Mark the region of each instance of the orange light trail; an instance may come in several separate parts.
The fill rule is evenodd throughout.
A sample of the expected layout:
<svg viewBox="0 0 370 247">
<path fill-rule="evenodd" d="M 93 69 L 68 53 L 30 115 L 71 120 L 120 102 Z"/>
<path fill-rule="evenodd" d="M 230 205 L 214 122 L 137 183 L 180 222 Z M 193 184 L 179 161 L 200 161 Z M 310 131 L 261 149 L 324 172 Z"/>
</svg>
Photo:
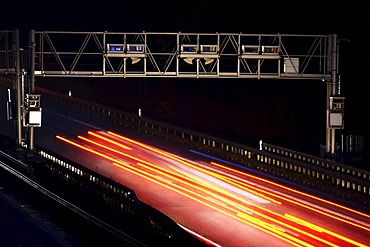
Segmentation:
<svg viewBox="0 0 370 247">
<path fill-rule="evenodd" d="M 132 143 L 145 148 L 146 149 L 154 152 L 164 156 L 187 166 L 194 168 L 198 170 L 203 169 L 198 167 L 198 166 L 191 163 L 183 160 L 172 155 L 162 151 L 149 146 L 136 141 L 120 135 L 116 134 L 112 132 L 108 131 L 108 134 L 110 134 L 121 139 Z M 255 194 L 268 200 L 275 203 L 280 204 L 280 202 L 261 194 L 255 191 L 248 189 L 244 188 L 247 190 L 251 193 Z M 202 170 L 203 173 L 206 170 Z"/>
<path fill-rule="evenodd" d="M 275 186 L 280 187 L 289 191 L 309 197 L 328 204 L 333 205 L 338 207 L 349 211 L 366 217 L 370 217 L 369 215 L 363 213 L 343 206 L 323 199 L 318 197 L 313 196 L 303 192 L 287 187 L 279 184 L 259 177 L 239 171 L 219 164 L 214 162 L 210 162 L 212 164 L 230 171 L 246 176 L 251 177 L 258 180 Z M 343 222 L 368 231 L 370 231 L 370 228 L 364 226 L 344 219 L 328 213 L 324 212 L 323 211 L 301 203 L 293 201 L 287 198 L 280 198 L 293 203 L 299 205 L 308 209 L 329 217 Z"/>
<path fill-rule="evenodd" d="M 212 195 L 220 199 L 221 200 L 225 200 L 229 203 L 231 204 L 235 203 L 225 198 L 221 198 L 221 197 L 209 191 L 203 189 L 199 187 L 176 178 L 174 173 L 170 171 L 163 168 L 157 167 L 155 168 L 159 169 L 163 171 L 163 172 L 158 171 L 155 171 L 163 175 L 168 176 L 173 179 L 183 183 L 186 183 L 187 185 Z M 155 166 L 154 165 L 150 163 L 132 156 L 113 149 L 102 144 L 93 141 L 88 139 L 81 136 L 78 136 L 79 138 L 89 142 L 93 144 L 104 148 L 114 152 L 133 159 L 137 161 L 142 162 L 151 166 Z M 223 190 L 219 189 L 217 190 L 221 192 L 224 194 L 228 194 L 229 197 L 233 194 L 229 194 Z M 246 201 L 241 198 L 234 196 L 237 200 Z M 238 206 L 240 207 L 250 211 L 252 209 L 246 209 L 244 206 L 240 205 Z M 252 210 L 253 211 L 258 215 L 263 216 L 265 216 L 259 213 L 254 210 Z M 147 169 L 154 170 L 148 166 L 145 166 Z M 162 173 L 165 172 L 172 174 L 173 175 L 169 175 Z M 193 180 L 193 182 L 199 183 L 198 180 Z M 275 221 L 277 221 L 274 219 L 269 217 L 270 220 Z M 206 184 L 207 187 L 210 187 L 210 184 Z M 246 202 L 247 204 L 251 204 L 250 202 Z M 260 206 L 256 205 L 254 206 L 258 207 Z M 278 223 L 282 223 L 280 222 L 278 221 Z M 298 229 L 295 230 L 299 231 Z M 212 189 L 215 190 L 215 188 Z"/>
<path fill-rule="evenodd" d="M 118 162 L 117 160 L 109 156 L 96 151 L 92 149 L 86 147 L 77 143 L 62 137 L 58 135 L 57 134 L 56 138 L 61 140 L 72 145 L 80 148 L 86 151 L 90 152 L 99 156 L 105 158 L 109 160 Z"/>
<path fill-rule="evenodd" d="M 163 171 L 167 171 L 163 168 L 156 167 L 156 168 L 149 167 L 145 165 L 141 165 L 150 170 L 177 181 L 187 185 L 191 187 L 204 192 L 217 198 L 222 201 L 226 201 L 227 203 L 239 208 L 252 212 L 257 215 L 261 217 L 283 226 L 291 229 L 308 236 L 314 239 L 324 243 L 330 246 L 339 247 L 339 246 L 331 243 L 323 239 L 292 226 L 276 219 L 263 214 L 257 211 L 250 208 L 246 208 L 245 206 L 235 202 L 204 189 L 199 187 L 173 176 L 169 175 Z M 224 207 L 235 212 L 237 215 L 241 215 L 244 219 L 247 217 L 245 213 L 242 213 L 231 208 L 227 206 L 221 205 Z M 288 219 L 282 215 L 269 210 L 268 211 L 272 214 L 281 218 Z M 231 195 L 227 192 L 225 190 L 219 189 L 222 194 Z M 216 203 L 208 197 L 201 197 L 204 199 Z M 240 201 L 244 201 L 243 199 L 238 197 L 234 195 L 235 198 Z M 266 209 L 254 204 L 253 205 L 266 211 Z M 271 224 L 261 221 L 264 225 L 265 224 Z M 251 203 L 247 201 L 247 204 L 253 204 Z M 194 193 L 190 189 L 190 193 Z M 209 184 L 206 181 L 205 184 Z M 250 217 L 252 216 L 248 216 L 248 218 Z M 253 218 L 256 220 L 258 219 Z"/>
<path fill-rule="evenodd" d="M 234 172 L 240 174 L 244 176 L 248 176 L 256 179 L 273 185 L 287 190 L 292 192 L 297 193 L 316 200 L 350 211 L 358 214 L 363 216 L 370 217 L 370 216 L 358 211 L 343 206 L 323 199 L 285 186 L 273 182 L 265 179 L 230 168 L 211 161 L 211 164 Z M 162 151 L 139 142 L 123 136 L 110 131 L 107 132 L 107 133 L 126 141 L 127 141 L 164 156 L 170 158 L 183 164 L 199 170 L 202 169 L 203 172 L 206 171 L 201 168 L 188 162 Z M 370 232 L 370 228 L 347 220 L 325 212 L 321 210 L 312 207 L 286 198 L 278 197 L 280 198 L 310 210 L 345 223 L 352 225 Z M 277 197 L 279 195 L 274 195 Z"/>
<path fill-rule="evenodd" d="M 324 228 L 320 227 L 321 231 L 338 238 L 344 241 L 348 242 L 357 246 L 361 246 L 362 247 L 367 246 L 358 242 L 328 230 Z M 296 218 L 283 216 L 284 215 L 279 214 L 260 206 L 255 204 L 252 204 L 256 207 L 259 208 L 264 211 L 268 212 L 279 217 L 281 217 L 287 219 L 292 222 L 297 223 Z M 308 209 L 321 213 L 326 215 L 327 214 L 316 209 L 298 202 L 292 200 L 281 196 L 279 195 L 275 195 L 275 196 L 280 198 L 281 199 L 286 200 L 295 204 L 297 204 Z M 181 172 L 188 176 L 192 176 L 189 174 L 184 173 L 186 172 Z M 259 214 L 253 210 L 250 209 L 249 211 L 253 211 L 254 213 Z M 286 227 L 290 227 L 290 225 L 285 225 Z M 221 179 L 222 175 L 219 175 L 220 179 Z M 314 228 L 312 229 L 317 229 L 318 227 L 318 226 Z M 231 178 L 226 179 L 227 180 Z M 175 169 L 177 168 L 172 168 Z M 307 223 L 306 226 L 308 225 Z"/>
<path fill-rule="evenodd" d="M 274 226 L 260 220 L 253 218 L 245 216 L 242 218 L 236 216 L 220 209 L 195 197 L 183 192 L 168 185 L 169 181 L 155 176 L 146 172 L 133 167 L 129 167 L 127 163 L 120 160 L 115 159 L 99 152 L 57 135 L 56 138 L 66 142 L 72 145 L 112 161 L 114 165 L 140 176 L 148 180 L 163 186 L 200 203 L 228 216 L 244 223 L 252 226 L 262 231 L 274 236 L 295 246 L 300 246 L 313 247 L 313 245 L 307 243 L 299 239 L 289 235 L 279 230 Z M 216 201 L 212 200 L 215 204 L 223 207 L 227 207 L 226 205 L 220 204 Z M 199 198 L 208 199 L 198 193 Z M 187 190 L 187 192 L 194 193 L 194 191 Z M 235 209 L 228 207 L 230 210 L 235 211 Z M 185 190 L 179 186 L 178 186 L 180 189 Z M 147 175 L 142 175 L 143 172 Z M 163 180 L 161 182 L 157 180 Z M 174 184 L 171 185 L 174 186 Z"/>
<path fill-rule="evenodd" d="M 180 186 L 176 189 L 170 186 L 178 186 L 170 181 L 157 177 L 148 179 L 153 175 L 142 170 L 127 166 L 127 163 L 69 140 L 60 136 L 56 136 L 57 138 L 82 149 L 90 152 L 114 162 L 114 165 L 150 180 L 150 181 L 158 183 L 177 192 L 218 211 L 242 222 L 248 224 L 275 236 L 285 241 L 288 241 L 297 246 L 299 242 L 305 246 L 311 246 L 311 245 L 290 235 L 286 235 L 282 229 L 230 207 L 193 191 Z M 128 154 L 119 151 L 115 149 L 81 136 L 78 136 L 78 138 L 108 150 L 137 161 L 140 166 L 197 189 L 213 196 L 232 205 L 254 213 L 255 214 L 294 230 L 328 245 L 335 247 L 336 245 L 328 241 L 278 220 L 258 212 L 217 194 L 209 190 L 216 191 L 230 197 L 247 204 L 252 205 L 252 203 L 214 186 L 209 183 L 194 178 L 194 176 L 179 170 L 174 167 L 170 166 L 176 173 L 153 164 Z M 369 231 L 370 229 L 327 213 L 322 211 L 276 194 L 271 193 L 261 189 L 248 190 L 251 186 L 245 183 L 221 174 L 207 170 L 184 160 L 167 153 L 109 131 L 109 134 L 171 159 L 187 166 L 194 168 L 221 180 L 248 191 L 275 203 L 281 204 L 282 203 L 260 193 L 256 192 L 256 190 L 269 195 L 295 204 L 316 212 Z M 354 245 L 363 247 L 366 246 L 353 240 L 288 214 L 282 215 L 274 212 L 258 205 L 253 205 L 274 215 L 312 229 L 319 232 L 323 232 Z M 354 212 L 356 211 L 320 198 L 298 191 L 276 183 L 212 162 L 211 164 L 227 170 L 265 182 L 308 197 Z M 131 148 L 110 139 L 89 131 L 89 134 L 105 141 L 126 149 L 131 150 Z M 236 216 L 207 203 L 202 200 L 210 201 L 217 205 L 236 213 Z M 180 174 L 186 174 L 189 180 L 195 184 L 187 182 L 183 179 L 179 179 Z M 192 196 L 189 193 L 194 194 L 204 200 L 197 199 Z M 199 184 L 208 188 L 207 190 L 195 185 Z M 187 192 L 179 192 L 181 189 Z M 162 182 L 158 182 L 159 178 Z M 361 215 L 363 213 L 357 212 Z"/>
<path fill-rule="evenodd" d="M 79 138 L 93 144 L 108 150 L 116 153 L 126 157 L 134 160 L 138 162 L 141 162 L 146 164 L 150 164 L 150 163 L 144 160 L 140 159 L 136 157 L 120 151 L 114 149 L 106 146 L 106 145 L 101 144 L 84 137 L 80 136 L 77 137 Z M 117 159 L 113 159 L 114 162 Z M 94 154 L 96 152 L 95 150 Z M 91 150 L 86 150 L 89 151 Z M 110 160 L 112 160 L 111 158 Z"/>
<path fill-rule="evenodd" d="M 89 134 L 96 137 L 111 143 L 118 146 L 128 150 L 131 150 L 131 148 L 127 146 L 113 140 L 102 136 L 94 132 L 90 131 L 88 131 L 88 135 Z"/>
<path fill-rule="evenodd" d="M 251 217 L 244 217 L 242 218 L 232 214 L 220 209 L 215 206 L 197 198 L 191 195 L 190 194 L 194 194 L 203 199 L 210 201 L 219 206 L 229 208 L 229 210 L 235 211 L 235 209 L 231 208 L 212 199 L 206 197 L 200 194 L 190 190 L 184 188 L 180 186 L 175 184 L 171 184 L 169 181 L 139 169 L 125 165 L 113 163 L 115 165 L 125 170 L 135 174 L 146 179 L 162 186 L 178 193 L 184 196 L 215 210 L 232 218 L 254 227 L 260 230 L 292 244 L 295 246 L 299 246 L 314 247 L 314 246 L 299 239 L 289 235 L 277 229 L 273 225 Z M 190 193 L 186 193 L 181 190 L 184 190 Z M 170 183 L 170 185 L 167 184 Z"/>
<path fill-rule="evenodd" d="M 285 186 L 273 182 L 268 180 L 239 171 L 219 164 L 214 162 L 210 163 L 224 169 L 233 171 L 236 173 L 251 177 L 264 182 L 280 187 L 289 191 L 297 193 L 317 200 L 328 204 L 333 205 L 346 210 L 357 213 L 364 216 L 369 217 L 369 216 L 360 212 L 329 201 L 323 199 Z M 131 139 L 112 132 L 108 131 L 108 134 L 110 134 L 121 139 L 125 140 L 140 146 L 169 158 L 170 158 L 183 164 L 194 168 L 200 170 L 204 171 L 205 170 L 199 167 L 165 152 L 159 150 L 154 148 Z M 323 211 L 287 198 L 281 197 L 279 196 L 280 199 L 283 199 L 292 203 L 321 214 L 326 216 L 337 220 L 357 227 L 365 230 L 370 231 L 368 227 L 358 224 L 325 212 Z M 279 195 L 274 195 L 277 196 Z"/>
<path fill-rule="evenodd" d="M 320 232 L 326 233 L 337 238 L 341 239 L 341 240 L 352 244 L 360 247 L 364 247 L 368 246 L 363 244 L 348 238 L 334 232 L 330 231 L 326 229 L 315 225 L 311 223 L 298 218 L 288 214 L 286 214 L 284 215 L 288 218 L 290 218 L 294 221 L 300 224 Z"/>
<path fill-rule="evenodd" d="M 276 204 L 281 205 L 281 202 L 274 199 L 270 197 L 268 197 L 261 193 L 255 191 L 258 190 L 266 194 L 268 194 L 267 191 L 264 191 L 260 189 L 252 188 L 250 187 L 252 186 L 240 186 L 237 182 L 233 182 L 232 180 L 227 178 L 224 176 L 214 172 L 198 167 L 192 167 L 202 172 L 211 176 L 219 179 L 235 186 L 242 189 L 243 190 L 249 192 L 267 200 Z M 172 168 L 180 173 L 186 173 L 184 172 L 175 168 Z M 186 172 L 187 176 L 193 176 L 188 173 L 187 174 Z"/>
<path fill-rule="evenodd" d="M 370 218 L 370 215 L 365 214 L 363 213 L 344 206 L 309 194 L 293 189 L 265 179 L 233 169 L 229 167 L 224 166 L 214 162 L 211 162 L 211 164 L 215 165 L 222 168 L 241 174 L 245 176 L 248 176 L 253 178 L 273 185 L 287 190 L 295 193 L 300 194 L 313 199 L 332 205 L 346 210 L 363 216 L 369 218 Z M 191 163 L 185 161 L 174 156 L 159 150 L 144 144 L 123 136 L 110 131 L 107 132 L 107 133 L 124 140 L 135 144 L 162 155 L 177 161 L 183 164 L 193 166 Z M 370 231 L 369 227 L 364 229 Z M 359 225 L 358 225 L 358 227 L 363 227 Z M 349 223 L 351 222 L 346 222 Z"/>
</svg>

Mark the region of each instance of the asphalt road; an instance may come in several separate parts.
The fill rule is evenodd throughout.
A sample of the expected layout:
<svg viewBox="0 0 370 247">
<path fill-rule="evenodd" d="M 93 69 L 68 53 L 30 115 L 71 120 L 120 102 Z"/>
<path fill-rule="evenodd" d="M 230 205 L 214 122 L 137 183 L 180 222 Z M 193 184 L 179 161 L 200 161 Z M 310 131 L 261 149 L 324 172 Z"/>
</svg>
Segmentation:
<svg viewBox="0 0 370 247">
<path fill-rule="evenodd" d="M 99 120 L 73 113 L 62 114 L 44 109 L 44 128 L 37 129 L 38 145 L 43 146 L 134 190 L 139 200 L 157 209 L 169 217 L 195 235 L 210 242 L 214 246 L 260 246 L 262 241 L 264 245 L 283 246 L 366 246 L 369 241 L 370 216 L 296 190 L 251 174 L 248 170 L 244 170 L 236 166 L 231 171 L 226 164 L 215 157 L 209 157 L 170 142 L 156 142 L 155 138 L 124 126 L 108 124 L 103 119 Z"/>
<path fill-rule="evenodd" d="M 259 246 L 263 245 L 284 246 L 368 246 L 370 229 L 369 216 L 330 202 L 273 182 L 252 174 L 248 171 L 236 166 L 231 170 L 215 157 L 208 157 L 166 140 L 159 142 L 154 137 L 123 126 L 110 124 L 101 119 L 99 120 L 66 110 L 64 114 L 45 104 L 43 111 L 43 126 L 35 131 L 37 145 L 49 149 L 134 190 L 139 199 L 164 213 L 191 233 L 215 246 Z M 9 134 L 13 126 L 8 121 L 7 125 Z M 62 104 L 56 108 L 64 108 Z"/>
</svg>

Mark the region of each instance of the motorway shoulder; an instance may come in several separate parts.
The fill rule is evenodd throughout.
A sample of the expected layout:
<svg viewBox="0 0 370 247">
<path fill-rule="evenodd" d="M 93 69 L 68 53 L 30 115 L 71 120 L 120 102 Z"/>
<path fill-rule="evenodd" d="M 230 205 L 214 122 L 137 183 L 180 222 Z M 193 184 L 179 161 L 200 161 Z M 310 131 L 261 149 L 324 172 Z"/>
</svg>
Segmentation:
<svg viewBox="0 0 370 247">
<path fill-rule="evenodd" d="M 52 246 L 56 247 L 61 246 L 85 246 L 73 237 L 68 234 L 51 220 L 39 212 L 9 189 L 4 183 L 4 179 L 1 179 L 0 188 L 0 230 L 1 246 L 40 246 L 38 247 L 46 246 Z"/>
</svg>

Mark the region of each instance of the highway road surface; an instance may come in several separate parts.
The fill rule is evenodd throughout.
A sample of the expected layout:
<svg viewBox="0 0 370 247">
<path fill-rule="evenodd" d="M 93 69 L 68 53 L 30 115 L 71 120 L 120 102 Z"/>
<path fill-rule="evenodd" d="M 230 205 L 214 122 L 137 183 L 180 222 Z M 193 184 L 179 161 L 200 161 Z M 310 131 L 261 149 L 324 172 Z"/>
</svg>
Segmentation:
<svg viewBox="0 0 370 247">
<path fill-rule="evenodd" d="M 61 112 L 51 106 L 43 105 L 43 126 L 35 129 L 35 145 L 49 149 L 134 190 L 140 200 L 164 213 L 186 230 L 211 246 L 249 247 L 270 246 L 278 247 L 289 246 L 370 246 L 370 215 L 352 209 L 304 192 L 295 188 L 244 168 L 190 149 L 185 146 L 164 140 L 159 140 L 154 137 L 118 124 L 114 125 L 103 120 L 67 111 Z"/>
</svg>

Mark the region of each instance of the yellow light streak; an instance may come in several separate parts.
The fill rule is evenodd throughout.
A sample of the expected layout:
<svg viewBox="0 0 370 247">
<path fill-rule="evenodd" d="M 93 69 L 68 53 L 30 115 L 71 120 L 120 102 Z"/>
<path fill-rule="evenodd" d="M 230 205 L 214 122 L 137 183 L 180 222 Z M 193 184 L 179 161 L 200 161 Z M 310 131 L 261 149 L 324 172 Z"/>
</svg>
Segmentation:
<svg viewBox="0 0 370 247">
<path fill-rule="evenodd" d="M 175 191 L 202 204 L 207 206 L 230 217 L 238 220 L 244 223 L 252 226 L 260 230 L 292 244 L 295 246 L 300 246 L 298 243 L 302 244 L 304 246 L 309 247 L 313 246 L 301 240 L 291 236 L 287 234 L 281 235 L 282 233 L 278 231 L 273 227 L 269 227 L 268 229 L 265 229 L 268 225 L 259 226 L 258 224 L 244 220 L 242 220 L 234 215 L 221 210 L 216 207 L 181 191 L 172 187 L 167 185 L 168 181 L 166 180 L 161 180 L 164 182 L 158 182 L 159 177 L 152 178 L 140 174 L 141 171 L 137 169 L 133 170 L 135 168 L 128 167 L 127 163 L 116 159 L 84 146 L 70 140 L 57 135 L 56 138 L 77 147 L 112 161 L 114 165 L 143 177 L 151 181 L 161 185 L 167 188 Z M 153 176 L 151 174 L 147 173 L 149 176 Z M 215 203 L 222 206 L 222 204 Z"/>
<path fill-rule="evenodd" d="M 168 186 L 168 181 L 161 178 L 139 169 L 125 165 L 113 163 L 114 165 L 144 178 L 155 183 L 165 187 L 193 200 L 213 209 L 232 218 L 254 227 L 260 230 L 292 244 L 296 246 L 301 246 L 298 244 L 309 247 L 314 247 L 312 245 L 278 230 L 272 225 L 267 223 L 261 224 L 261 222 L 256 220 L 250 219 L 251 221 L 244 219 L 220 209 L 213 205 L 197 198 L 189 194 L 195 194 L 199 197 L 208 201 L 211 201 L 218 206 L 225 207 L 232 211 L 236 210 L 227 206 L 228 205 L 221 204 L 214 200 L 206 197 L 200 194 L 190 190 L 184 188 L 178 185 L 170 183 Z M 189 193 L 181 191 L 184 190 Z"/>
<path fill-rule="evenodd" d="M 316 231 L 330 233 L 330 235 L 337 237 L 342 240 L 349 242 L 350 242 L 356 245 L 359 244 L 358 246 L 364 246 L 360 243 L 357 243 L 357 242 L 353 240 L 340 235 L 318 226 L 312 227 L 315 225 L 308 222 L 303 226 L 316 230 Z M 270 213 L 279 217 L 281 217 L 291 221 L 295 223 L 297 223 L 297 221 L 292 217 L 287 217 L 267 209 L 256 204 L 252 204 L 250 201 L 249 205 L 250 204 L 262 210 Z M 311 207 L 305 205 L 287 198 L 281 197 L 283 196 L 275 195 L 281 199 L 289 201 L 296 204 L 301 204 L 301 206 L 306 208 L 311 209 Z M 185 175 L 189 176 L 193 176 L 192 175 L 185 172 L 180 171 L 179 169 L 173 168 L 173 169 L 177 170 Z M 254 210 L 248 210 L 250 211 L 254 213 L 255 213 Z M 317 211 L 319 211 L 315 209 L 311 210 Z M 224 175 L 220 175 L 221 178 Z M 290 228 L 290 225 L 286 226 Z M 322 240 L 317 239 L 320 241 Z M 317 229 L 321 228 L 320 229 L 320 230 Z"/>
<path fill-rule="evenodd" d="M 211 161 L 211 164 L 218 166 L 227 170 L 230 170 L 243 175 L 251 177 L 256 179 L 293 192 L 324 202 L 355 213 L 369 217 L 369 216 L 360 212 L 329 201 L 323 199 L 303 192 L 287 187 L 262 178 L 233 169 L 219 164 Z M 109 131 L 107 132 L 112 135 L 135 144 L 157 153 L 169 158 L 173 159 L 181 163 L 189 166 L 199 170 L 204 170 L 188 162 L 178 158 L 172 155 L 141 143 L 114 133 Z M 289 199 L 288 198 L 278 197 L 290 202 L 321 214 L 326 216 L 337 220 L 354 226 L 365 230 L 370 231 L 370 229 L 362 225 L 356 223 L 336 216 L 303 204 Z"/>
<path fill-rule="evenodd" d="M 261 181 L 267 182 L 268 183 L 294 192 L 329 204 L 348 210 L 352 212 L 356 212 L 362 215 L 363 213 L 354 210 L 332 202 L 323 199 L 288 187 L 281 185 L 259 177 L 244 173 L 234 169 L 218 164 L 212 161 L 211 164 L 216 165 L 225 169 L 233 171 L 237 173 L 252 177 Z M 194 165 L 188 162 L 178 158 L 172 155 L 154 148 L 131 139 L 114 133 L 109 131 L 107 132 L 112 135 L 135 144 L 157 153 L 158 153 L 181 163 L 202 171 L 205 172 L 205 170 Z M 283 197 L 279 196 L 280 199 L 286 200 L 297 205 L 303 206 L 308 209 L 343 222 L 369 231 L 370 229 L 358 224 L 333 215 L 303 204 Z M 255 195 L 264 196 L 259 193 L 253 192 Z M 275 201 L 277 200 L 270 199 L 270 201 Z M 217 174 L 215 173 L 206 171 L 209 173 Z M 228 178 L 229 183 L 231 178 Z M 235 186 L 237 184 L 233 183 Z M 219 175 L 216 176 L 219 177 Z M 279 195 L 274 195 L 277 196 Z"/>
<path fill-rule="evenodd" d="M 87 151 L 89 151 L 100 156 L 108 159 L 114 162 L 116 161 L 117 163 L 121 164 L 120 166 L 128 164 L 126 163 L 121 161 L 117 161 L 117 160 L 109 156 L 105 155 L 101 153 L 85 147 L 81 145 L 74 142 L 68 140 L 59 136 L 57 136 L 57 138 L 65 141 L 73 145 L 83 149 Z M 148 162 L 146 162 L 133 156 L 131 156 L 113 149 L 101 144 L 92 141 L 86 138 L 80 137 L 78 137 L 84 140 L 112 151 L 134 159 L 140 162 L 144 162 L 145 164 L 149 164 L 150 166 L 154 166 L 154 165 Z M 275 232 L 276 233 L 280 231 L 281 231 L 281 229 L 268 223 L 254 218 L 252 219 L 255 219 L 254 224 L 261 225 L 267 224 L 268 226 L 269 231 Z M 157 153 L 165 154 L 166 157 L 172 158 L 178 161 L 180 160 L 182 164 L 186 163 L 192 166 L 195 166 L 190 163 L 177 158 L 171 155 L 155 149 L 150 148 L 149 146 L 143 144 L 139 146 L 144 146 L 149 149 L 153 151 L 153 149 Z M 342 236 L 342 235 L 337 234 L 324 229 L 326 232 L 330 232 L 332 236 L 335 236 L 343 240 L 356 244 L 357 242 Z M 285 223 L 276 220 L 272 218 L 262 214 L 258 212 L 254 212 L 256 213 L 263 217 L 266 217 L 271 219 L 269 220 L 274 220 L 276 223 L 276 221 L 281 224 L 285 224 Z M 247 214 L 240 212 L 235 212 L 240 216 L 241 214 L 241 217 L 250 219 L 251 216 L 248 216 Z M 317 240 L 325 242 L 332 246 L 337 246 L 335 245 L 330 243 L 325 240 L 320 239 L 313 236 Z M 219 204 L 213 200 L 212 201 L 216 204 L 227 208 L 230 210 L 234 211 L 234 209 L 231 209 L 225 205 L 221 204 Z M 159 168 L 157 167 L 156 166 L 157 171 L 151 168 L 146 165 L 140 164 L 141 165 L 147 167 L 147 169 L 151 169 L 157 172 Z M 233 204 L 236 203 L 231 201 L 226 198 L 222 199 L 230 202 L 229 203 Z M 302 234 L 307 234 L 312 235 L 299 229 L 295 229 L 298 231 L 302 231 L 304 233 Z M 184 180 L 175 179 L 183 183 L 186 183 Z M 170 181 L 166 180 L 163 181 L 166 183 L 170 183 Z M 212 192 L 201 189 L 201 190 L 214 194 Z M 215 173 L 216 177 L 223 177 Z M 223 198 L 222 197 L 215 194 L 216 197 L 221 198 Z M 188 185 L 194 187 L 194 185 L 187 183 Z M 300 224 L 307 227 L 308 224 Z M 161 175 L 169 176 L 170 175 L 164 174 Z M 289 219 L 293 219 L 290 217 L 285 217 Z M 271 228 L 275 229 L 277 228 L 277 232 Z M 291 226 L 286 224 L 288 227 L 292 227 Z M 110 143 L 115 144 L 114 141 Z M 245 206 L 239 205 L 243 208 Z M 285 238 L 288 236 L 285 236 L 281 238 Z M 109 142 L 110 139 L 106 138 Z M 164 179 L 162 178 L 155 178 L 158 179 Z M 222 192 L 228 194 L 230 193 L 224 192 Z M 206 198 L 204 199 L 208 200 L 210 199 Z M 358 245 L 361 246 L 365 246 L 363 245 Z M 171 171 L 167 171 L 165 172 L 169 172 Z M 211 188 L 213 187 L 215 186 L 211 186 Z M 192 192 L 190 191 L 190 193 L 194 193 Z M 204 197 L 200 195 L 202 198 Z M 281 217 L 283 216 L 277 215 Z M 199 186 L 198 189 L 200 189 Z M 295 241 L 297 240 L 292 240 Z"/>
<path fill-rule="evenodd" d="M 365 245 L 354 240 L 341 235 L 311 223 L 297 217 L 293 216 L 289 214 L 285 214 L 286 217 L 289 218 L 297 223 L 305 226 L 315 230 L 319 232 L 327 233 L 328 234 L 335 237 L 352 244 L 361 247 L 366 247 L 369 245 Z"/>
<path fill-rule="evenodd" d="M 84 137 L 80 136 L 77 137 L 83 140 L 108 150 L 114 152 L 123 156 L 129 158 L 138 162 L 141 162 L 147 164 L 152 164 L 144 160 L 138 158 L 134 156 L 128 154 L 121 151 L 116 150 L 107 146 L 94 141 Z"/>
<path fill-rule="evenodd" d="M 205 192 L 217 198 L 222 201 L 226 201 L 227 203 L 239 208 L 249 211 L 261 217 L 283 226 L 289 228 L 314 239 L 327 244 L 327 245 L 335 247 L 339 247 L 340 246 L 330 243 L 330 242 L 316 236 L 305 231 L 292 226 L 276 219 L 263 214 L 257 211 L 250 208 L 246 208 L 245 206 L 218 195 L 195 185 L 168 174 L 172 172 L 165 169 L 157 167 L 150 167 L 142 164 L 138 164 L 152 171 L 153 171 L 187 185 L 198 190 Z M 238 211 L 228 206 L 222 206 L 232 211 L 235 211 L 237 215 L 241 215 L 245 218 L 247 214 Z M 261 224 L 268 224 L 269 226 L 282 231 L 282 229 L 263 221 L 259 221 L 255 218 L 252 218 L 257 220 Z M 286 218 L 282 215 L 268 210 L 272 214 L 281 218 Z M 223 194 L 230 195 L 227 191 L 220 189 L 218 190 Z M 214 200 L 207 197 L 204 197 L 205 200 L 211 201 L 215 203 Z M 241 198 L 235 196 L 239 201 L 245 201 Z M 267 210 L 259 206 L 254 204 L 256 207 L 261 208 L 267 211 Z M 209 183 L 205 182 L 204 183 L 208 188 Z M 249 201 L 248 204 L 252 204 Z M 193 191 L 190 192 L 193 193 Z"/>
<path fill-rule="evenodd" d="M 99 156 L 107 159 L 113 161 L 117 161 L 117 160 L 107 155 L 101 153 L 89 148 L 77 143 L 67 139 L 58 135 L 57 134 L 56 138 L 61 140 L 72 145 L 80 148 L 86 151 L 90 152 Z"/>
<path fill-rule="evenodd" d="M 241 186 L 237 183 L 224 176 L 219 174 L 200 167 L 195 167 L 197 166 L 193 167 L 193 168 L 198 170 L 211 176 L 219 179 L 235 186 L 244 190 L 245 191 L 249 192 L 265 199 L 276 204 L 280 205 L 282 204 L 281 202 L 274 199 L 256 191 L 258 189 L 254 188 L 250 189 L 245 186 Z M 188 176 L 191 176 L 189 173 Z M 183 172 L 181 171 L 179 170 L 179 172 Z M 176 171 L 176 168 L 172 168 L 175 169 Z"/>
<path fill-rule="evenodd" d="M 211 162 L 211 164 L 242 175 L 253 178 L 255 179 L 284 189 L 316 200 L 338 207 L 365 217 L 370 218 L 370 216 L 366 214 L 352 209 L 332 202 L 326 200 L 306 193 L 293 189 L 265 179 L 256 176 L 227 167 L 214 162 Z M 321 210 L 313 208 L 314 207 L 307 206 L 297 202 L 294 202 L 295 204 L 302 206 L 308 209 L 329 217 L 337 220 L 365 230 L 370 232 L 370 228 L 364 226 L 356 223 L 336 216 L 332 214 L 327 213 Z M 284 198 L 286 199 L 283 199 L 292 202 L 294 201 Z"/>
<path fill-rule="evenodd" d="M 154 148 L 144 144 L 131 139 L 112 132 L 108 131 L 108 133 L 114 136 L 137 145 L 138 145 L 156 153 L 160 154 L 166 157 L 181 163 L 183 164 L 199 170 L 200 169 L 202 169 L 195 165 L 194 165 L 189 162 L 185 161 L 170 154 Z M 282 203 L 278 201 L 268 197 L 264 195 L 251 190 L 245 189 L 252 193 L 264 198 L 265 199 L 277 204 L 281 204 Z M 205 171 L 207 170 L 203 170 L 201 171 Z"/>
<path fill-rule="evenodd" d="M 132 150 L 131 148 L 127 146 L 113 140 L 105 137 L 94 132 L 90 131 L 88 131 L 88 135 L 89 134 L 96 137 L 111 143 L 118 146 L 128 150 Z"/>
<path fill-rule="evenodd" d="M 344 206 L 312 195 L 293 189 L 265 179 L 249 174 L 231 168 L 214 162 L 210 163 L 222 168 L 241 174 L 245 176 L 248 176 L 253 178 L 273 185 L 293 192 L 313 199 L 326 203 L 351 212 L 357 214 L 361 215 L 370 219 L 370 215 L 355 210 Z M 176 157 L 167 153 L 154 148 L 126 137 L 123 136 L 110 131 L 107 133 L 119 138 L 135 144 L 157 153 L 158 153 L 175 160 L 183 164 L 189 165 L 194 167 L 192 164 Z M 355 226 L 360 227 L 366 230 L 370 231 L 370 229 L 354 223 L 348 221 L 343 220 L 332 215 L 326 215 L 341 220 L 349 224 L 353 224 Z"/>
</svg>

